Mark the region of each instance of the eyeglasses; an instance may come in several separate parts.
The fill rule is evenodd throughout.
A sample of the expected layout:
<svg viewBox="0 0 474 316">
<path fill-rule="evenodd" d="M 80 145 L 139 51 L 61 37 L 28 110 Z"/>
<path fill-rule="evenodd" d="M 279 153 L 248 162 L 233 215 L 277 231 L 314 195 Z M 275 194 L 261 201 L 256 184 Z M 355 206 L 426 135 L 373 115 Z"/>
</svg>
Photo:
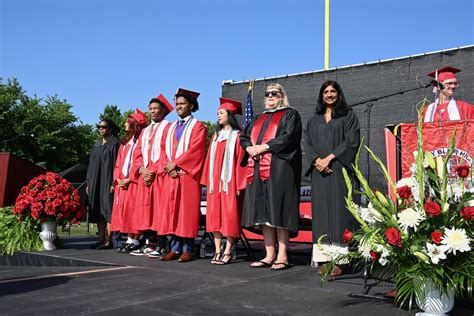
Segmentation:
<svg viewBox="0 0 474 316">
<path fill-rule="evenodd" d="M 274 97 L 278 96 L 281 93 L 278 91 L 268 91 L 266 92 L 265 93 L 265 97 L 269 97 L 270 95 Z"/>
<path fill-rule="evenodd" d="M 450 86 L 457 87 L 461 84 L 458 82 L 447 82 L 442 84 L 446 85 L 444 86 Z"/>
<path fill-rule="evenodd" d="M 106 129 L 109 127 L 106 125 L 97 125 L 97 128 L 100 129 Z"/>
</svg>

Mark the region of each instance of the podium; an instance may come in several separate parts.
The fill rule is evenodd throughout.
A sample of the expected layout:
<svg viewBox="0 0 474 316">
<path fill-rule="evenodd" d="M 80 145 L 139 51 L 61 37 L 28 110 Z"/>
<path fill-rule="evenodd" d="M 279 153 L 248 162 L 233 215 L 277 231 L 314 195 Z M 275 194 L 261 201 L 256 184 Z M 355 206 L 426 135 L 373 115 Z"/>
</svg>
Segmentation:
<svg viewBox="0 0 474 316">
<path fill-rule="evenodd" d="M 455 130 L 456 132 L 454 151 L 447 165 L 448 175 L 455 175 L 454 167 L 459 164 L 466 163 L 472 166 L 474 151 L 474 120 L 459 120 L 455 121 L 441 121 L 430 123 L 423 123 L 422 130 L 422 137 L 425 151 L 430 151 L 434 157 L 441 156 L 445 156 L 451 144 L 453 134 Z M 401 178 L 410 177 L 412 173 L 412 166 L 415 162 L 415 158 L 414 153 L 418 150 L 417 126 L 413 124 L 402 123 L 396 126 L 392 125 L 385 127 L 386 155 L 387 159 L 386 163 L 389 174 L 394 182 Z M 391 198 L 396 197 L 389 187 L 389 191 Z"/>
<path fill-rule="evenodd" d="M 28 184 L 30 180 L 37 176 L 46 172 L 47 170 L 34 164 L 27 160 L 18 157 L 8 152 L 0 152 L 0 207 L 13 205 L 22 187 Z"/>
</svg>

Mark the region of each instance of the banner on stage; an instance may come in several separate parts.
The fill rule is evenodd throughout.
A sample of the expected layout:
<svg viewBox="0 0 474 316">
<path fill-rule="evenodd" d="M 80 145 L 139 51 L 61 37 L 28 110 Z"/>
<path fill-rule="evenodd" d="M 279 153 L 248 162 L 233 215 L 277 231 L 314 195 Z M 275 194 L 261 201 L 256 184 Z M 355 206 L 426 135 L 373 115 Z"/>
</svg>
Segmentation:
<svg viewBox="0 0 474 316">
<path fill-rule="evenodd" d="M 449 149 L 454 130 L 456 129 L 456 136 L 454 152 L 449 161 L 447 166 L 449 174 L 455 175 L 454 167 L 460 164 L 467 163 L 472 166 L 474 155 L 474 141 L 474 120 L 468 120 L 466 121 L 443 121 L 431 123 L 423 123 L 423 127 L 422 131 L 424 146 L 425 150 L 429 150 L 434 157 L 440 156 L 444 157 Z M 412 124 L 401 124 L 401 136 L 402 152 L 401 156 L 402 174 L 402 178 L 411 176 L 413 168 L 412 167 L 415 162 L 414 154 L 417 150 L 417 142 L 416 125 Z"/>
</svg>

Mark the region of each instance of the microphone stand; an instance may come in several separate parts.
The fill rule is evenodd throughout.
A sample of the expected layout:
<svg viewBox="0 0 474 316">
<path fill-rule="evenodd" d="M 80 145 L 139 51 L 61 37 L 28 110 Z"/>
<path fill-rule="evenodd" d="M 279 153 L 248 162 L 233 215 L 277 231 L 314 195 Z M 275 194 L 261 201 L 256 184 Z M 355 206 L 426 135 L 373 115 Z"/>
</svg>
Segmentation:
<svg viewBox="0 0 474 316">
<path fill-rule="evenodd" d="M 364 111 L 367 115 L 367 123 L 365 131 L 366 131 L 367 147 L 371 148 L 370 147 L 370 135 L 371 111 L 373 106 L 373 102 L 374 102 L 394 96 L 399 95 L 416 90 L 433 86 L 433 82 L 424 85 L 420 87 L 412 88 L 385 95 L 372 98 L 350 105 L 350 107 L 354 107 L 362 105 L 367 104 L 366 108 Z M 367 151 L 366 162 L 366 177 L 368 184 L 370 179 L 370 166 L 369 161 L 370 155 Z"/>
<path fill-rule="evenodd" d="M 419 87 L 403 90 L 385 95 L 372 98 L 358 102 L 354 104 L 350 105 L 350 107 L 360 106 L 361 105 L 366 104 L 366 108 L 364 111 L 367 115 L 366 133 L 367 145 L 370 149 L 370 144 L 371 112 L 374 105 L 373 103 L 377 101 L 399 95 L 416 90 L 433 86 L 433 81 L 429 83 Z M 372 286 L 376 285 L 378 283 L 374 283 L 369 285 L 367 281 L 368 281 L 369 277 L 367 259 L 364 264 L 364 267 L 362 272 L 356 275 L 336 276 L 331 277 L 328 281 L 334 281 L 348 279 L 352 279 L 362 277 L 363 281 L 363 294 L 350 293 L 349 296 L 354 297 L 375 299 L 382 300 L 386 300 L 386 298 L 368 294 Z M 367 151 L 366 162 L 366 177 L 368 184 L 370 177 L 370 155 Z"/>
</svg>

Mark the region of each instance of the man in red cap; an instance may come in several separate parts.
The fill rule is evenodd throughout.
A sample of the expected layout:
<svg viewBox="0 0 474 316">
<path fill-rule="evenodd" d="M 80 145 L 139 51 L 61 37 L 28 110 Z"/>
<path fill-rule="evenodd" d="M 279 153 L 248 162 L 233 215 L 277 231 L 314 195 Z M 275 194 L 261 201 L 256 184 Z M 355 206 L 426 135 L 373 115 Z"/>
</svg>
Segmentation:
<svg viewBox="0 0 474 316">
<path fill-rule="evenodd" d="M 164 155 L 161 150 L 161 145 L 165 138 L 169 128 L 169 122 L 164 119 L 173 109 L 169 101 L 161 94 L 150 100 L 148 107 L 151 120 L 151 124 L 147 128 L 143 130 L 138 141 L 136 154 L 132 170 L 132 178 L 138 183 L 135 213 L 133 217 L 129 219 L 127 224 L 133 229 L 142 232 L 152 229 L 153 218 L 161 216 L 159 204 L 160 194 L 162 190 L 162 179 L 156 176 L 160 165 Z M 145 255 L 157 257 L 166 254 L 166 236 L 156 236 L 156 232 L 150 232 L 148 240 L 141 249 L 136 249 L 131 251 L 131 255 Z M 156 239 L 156 244 L 152 243 L 150 239 Z"/>
<path fill-rule="evenodd" d="M 459 85 L 459 82 L 455 74 L 462 70 L 450 66 L 446 66 L 428 74 L 428 76 L 433 77 L 439 85 L 435 89 L 437 93 L 439 90 L 439 97 L 435 101 L 425 108 L 423 114 L 424 122 L 446 121 L 474 119 L 474 109 L 473 105 L 463 101 L 455 99 L 454 96 L 456 90 Z"/>
<path fill-rule="evenodd" d="M 192 113 L 200 109 L 197 99 L 199 93 L 183 89 L 178 89 L 175 99 L 175 106 L 179 119 L 170 126 L 165 141 L 162 145 L 162 149 L 165 153 L 164 162 L 162 171 L 164 175 L 162 200 L 164 213 L 154 227 L 162 234 L 172 235 L 171 244 L 171 251 L 165 256 L 160 258 L 164 261 L 177 260 L 181 262 L 187 262 L 192 260 L 192 252 L 194 241 L 198 234 L 200 211 L 201 192 L 200 179 L 205 156 L 206 144 L 206 129 L 204 125 L 193 117 Z"/>
</svg>

